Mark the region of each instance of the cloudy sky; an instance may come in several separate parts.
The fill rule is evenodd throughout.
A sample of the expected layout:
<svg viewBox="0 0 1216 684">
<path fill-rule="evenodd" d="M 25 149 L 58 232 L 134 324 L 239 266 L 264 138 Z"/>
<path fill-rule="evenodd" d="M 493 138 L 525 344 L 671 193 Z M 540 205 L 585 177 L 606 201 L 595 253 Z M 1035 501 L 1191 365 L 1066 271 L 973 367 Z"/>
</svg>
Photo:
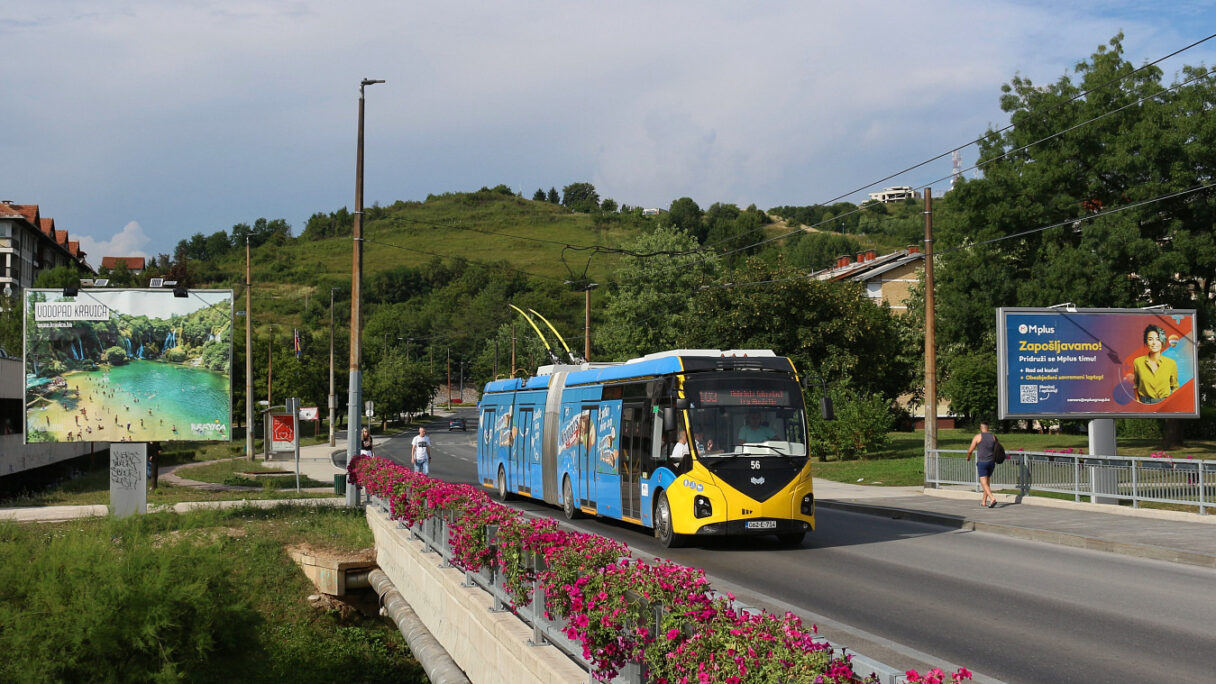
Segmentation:
<svg viewBox="0 0 1216 684">
<path fill-rule="evenodd" d="M 675 197 L 767 207 L 822 203 L 978 137 L 988 127 L 1008 123 L 998 106 L 1000 86 L 1017 73 L 1038 83 L 1053 82 L 1121 30 L 1127 56 L 1135 65 L 1154 60 L 1216 31 L 1216 2 L 1180 0 L 1150 2 L 1014 0 L 902 3 L 847 0 L 792 2 L 634 2 L 320 0 L 7 0 L 1 7 L 0 199 L 35 205 L 81 241 L 95 266 L 103 255 L 156 255 L 196 232 L 207 234 L 262 217 L 287 219 L 298 233 L 312 213 L 353 206 L 358 84 L 364 76 L 388 81 L 367 90 L 365 204 L 425 199 L 426 195 L 505 184 L 524 194 L 586 180 L 620 204 L 667 207 Z M 950 159 L 882 184 L 947 187 Z M 1169 80 L 1186 64 L 1216 63 L 1216 39 L 1161 64 Z"/>
</svg>

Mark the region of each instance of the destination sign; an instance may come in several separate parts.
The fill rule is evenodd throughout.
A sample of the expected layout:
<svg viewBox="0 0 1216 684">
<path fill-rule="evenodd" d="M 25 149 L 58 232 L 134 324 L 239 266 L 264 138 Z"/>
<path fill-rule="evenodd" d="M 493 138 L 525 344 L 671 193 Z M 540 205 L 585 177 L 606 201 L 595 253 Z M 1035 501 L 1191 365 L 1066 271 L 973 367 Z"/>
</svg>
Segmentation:
<svg viewBox="0 0 1216 684">
<path fill-rule="evenodd" d="M 723 390 L 701 390 L 698 394 L 699 398 L 698 405 L 703 406 L 786 406 L 790 405 L 789 392 L 784 390 L 721 389 Z"/>
</svg>

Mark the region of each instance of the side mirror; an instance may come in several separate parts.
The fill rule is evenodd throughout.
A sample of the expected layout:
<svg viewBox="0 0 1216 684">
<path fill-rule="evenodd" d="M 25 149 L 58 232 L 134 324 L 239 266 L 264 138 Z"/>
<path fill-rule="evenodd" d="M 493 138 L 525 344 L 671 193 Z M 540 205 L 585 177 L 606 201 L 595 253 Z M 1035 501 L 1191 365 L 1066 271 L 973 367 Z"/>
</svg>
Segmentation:
<svg viewBox="0 0 1216 684">
<path fill-rule="evenodd" d="M 820 408 L 822 419 L 830 421 L 835 419 L 833 406 L 831 398 L 827 396 L 820 397 Z"/>
<path fill-rule="evenodd" d="M 663 425 L 665 431 L 671 431 L 676 429 L 676 410 L 671 407 L 665 407 L 663 410 Z"/>
</svg>

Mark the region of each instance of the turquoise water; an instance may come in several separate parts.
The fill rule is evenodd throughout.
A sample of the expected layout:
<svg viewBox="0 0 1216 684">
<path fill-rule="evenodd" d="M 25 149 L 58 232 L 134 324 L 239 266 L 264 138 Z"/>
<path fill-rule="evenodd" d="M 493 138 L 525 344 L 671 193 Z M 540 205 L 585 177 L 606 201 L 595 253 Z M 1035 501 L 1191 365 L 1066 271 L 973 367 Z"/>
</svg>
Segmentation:
<svg viewBox="0 0 1216 684">
<path fill-rule="evenodd" d="M 151 418 L 164 427 L 166 440 L 181 439 L 214 438 L 230 434 L 230 380 L 224 375 L 192 367 L 152 361 L 136 360 L 124 365 L 110 368 L 108 383 L 100 372 L 90 373 L 95 387 L 107 388 L 114 393 L 114 397 L 107 399 L 107 403 L 130 407 L 131 411 L 148 419 L 147 412 L 152 410 Z M 224 433 L 197 434 L 190 430 L 193 424 L 214 424 L 217 419 L 224 427 Z M 170 431 L 174 425 L 178 430 L 175 435 Z"/>
</svg>

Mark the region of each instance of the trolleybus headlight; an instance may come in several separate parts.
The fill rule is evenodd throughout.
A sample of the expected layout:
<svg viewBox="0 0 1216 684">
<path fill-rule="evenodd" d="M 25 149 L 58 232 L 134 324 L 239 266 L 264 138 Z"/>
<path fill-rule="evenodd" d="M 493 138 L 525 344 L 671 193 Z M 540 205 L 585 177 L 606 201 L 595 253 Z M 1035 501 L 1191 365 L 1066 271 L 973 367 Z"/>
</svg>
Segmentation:
<svg viewBox="0 0 1216 684">
<path fill-rule="evenodd" d="M 694 516 L 697 518 L 704 518 L 712 516 L 712 505 L 708 498 L 702 495 L 697 495 L 694 500 Z"/>
<path fill-rule="evenodd" d="M 809 516 L 814 514 L 814 499 L 813 494 L 809 493 L 802 498 L 801 505 L 801 514 Z"/>
</svg>

